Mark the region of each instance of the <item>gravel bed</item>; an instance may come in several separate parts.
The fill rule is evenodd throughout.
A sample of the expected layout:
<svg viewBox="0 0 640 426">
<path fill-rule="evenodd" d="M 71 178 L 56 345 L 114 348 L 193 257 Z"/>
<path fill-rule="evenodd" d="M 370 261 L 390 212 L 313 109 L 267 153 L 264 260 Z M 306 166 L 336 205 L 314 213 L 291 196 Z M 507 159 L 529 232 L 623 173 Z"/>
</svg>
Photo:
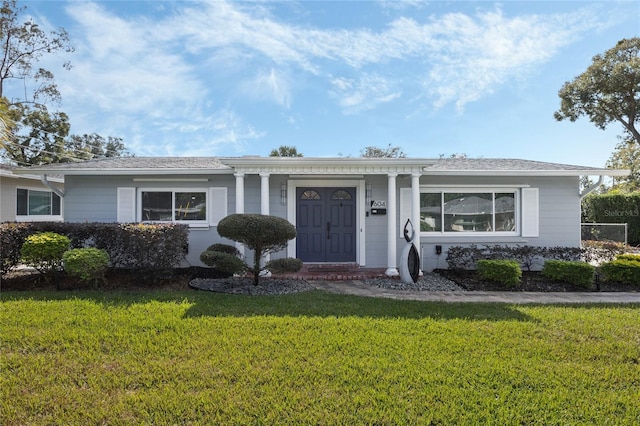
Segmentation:
<svg viewBox="0 0 640 426">
<path fill-rule="evenodd" d="M 200 290 L 234 294 L 270 295 L 281 294 L 287 294 L 313 290 L 315 288 L 305 280 L 289 279 L 261 278 L 258 286 L 254 286 L 252 278 L 240 277 L 229 277 L 231 278 L 217 279 L 196 278 L 189 283 L 190 287 Z"/>
<path fill-rule="evenodd" d="M 190 281 L 189 286 L 195 289 L 222 293 L 239 294 L 265 295 L 288 294 L 312 290 L 316 287 L 304 280 L 294 279 L 261 278 L 258 286 L 254 286 L 251 278 L 241 277 L 231 277 L 229 278 L 219 279 L 197 278 Z M 427 273 L 419 279 L 417 283 L 405 284 L 398 278 L 376 278 L 360 280 L 364 284 L 388 290 L 435 291 L 466 291 L 454 282 L 435 273 Z"/>
<path fill-rule="evenodd" d="M 425 291 L 466 291 L 465 289 L 454 282 L 436 273 L 425 273 L 417 282 L 408 284 L 397 278 L 375 278 L 362 280 L 363 283 L 369 285 L 385 289 L 396 290 Z"/>
</svg>

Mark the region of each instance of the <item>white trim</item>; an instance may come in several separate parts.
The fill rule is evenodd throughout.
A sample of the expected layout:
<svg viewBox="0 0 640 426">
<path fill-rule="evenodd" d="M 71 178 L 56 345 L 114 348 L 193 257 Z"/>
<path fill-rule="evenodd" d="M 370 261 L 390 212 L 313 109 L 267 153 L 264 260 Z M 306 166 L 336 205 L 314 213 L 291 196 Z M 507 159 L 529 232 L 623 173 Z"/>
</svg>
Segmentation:
<svg viewBox="0 0 640 426">
<path fill-rule="evenodd" d="M 521 221 L 521 233 L 522 237 L 539 237 L 539 192 L 538 188 L 528 188 L 521 190 L 522 194 L 521 209 L 520 213 L 522 218 Z"/>
<path fill-rule="evenodd" d="M 296 189 L 303 186 L 316 187 L 347 187 L 356 189 L 356 230 L 358 233 L 356 240 L 356 263 L 362 266 L 366 266 L 365 222 L 365 214 L 366 210 L 365 205 L 365 181 L 360 179 L 330 180 L 324 179 L 320 180 L 316 179 L 289 179 L 287 182 L 287 220 L 296 227 L 296 216 L 297 204 Z M 289 241 L 287 248 L 287 256 L 292 257 L 296 257 L 296 238 Z"/>
<path fill-rule="evenodd" d="M 14 190 L 15 200 L 16 202 L 14 210 L 16 222 L 32 222 L 55 221 L 63 221 L 64 213 L 64 198 L 50 189 L 45 187 L 27 186 L 17 184 Z M 17 198 L 17 190 L 25 190 L 29 192 L 35 191 L 40 192 L 45 192 L 51 194 L 50 200 L 51 204 L 51 210 L 53 210 L 53 195 L 60 197 L 60 214 L 54 215 L 55 214 L 45 215 L 18 215 L 17 211 L 18 207 Z M 27 194 L 27 202 L 29 199 L 29 194 Z M 29 210 L 29 205 L 27 205 L 27 213 Z"/>
<path fill-rule="evenodd" d="M 426 238 L 423 242 L 431 238 L 454 237 L 461 237 L 465 238 L 476 237 L 515 237 L 526 236 L 521 234 L 522 224 L 521 225 L 522 209 L 522 190 L 527 189 L 512 185 L 482 185 L 470 185 L 469 187 L 457 185 L 453 186 L 440 185 L 421 188 L 421 193 L 440 193 L 442 197 L 447 193 L 453 192 L 468 193 L 490 193 L 494 194 L 499 192 L 510 193 L 514 193 L 514 209 L 515 231 L 461 231 L 457 232 L 453 231 L 446 232 L 444 228 L 444 214 L 441 215 L 441 231 L 419 231 L 421 238 Z M 495 212 L 491 211 L 493 220 L 495 223 Z M 441 197 L 441 209 L 444 203 Z M 416 226 L 420 227 L 420 223 Z M 495 203 L 493 206 L 495 210 Z"/>
<path fill-rule="evenodd" d="M 226 187 L 209 187 L 209 199 L 207 200 L 209 225 L 214 227 L 218 225 L 219 221 L 228 215 L 228 188 Z"/>
<path fill-rule="evenodd" d="M 136 222 L 136 187 L 117 187 L 116 207 L 117 215 L 116 221 L 119 223 L 131 223 Z"/>
<path fill-rule="evenodd" d="M 136 190 L 136 221 L 140 223 L 165 223 L 186 224 L 190 227 L 208 227 L 211 213 L 209 206 L 210 188 L 187 188 L 165 187 L 138 187 Z M 172 208 L 171 217 L 173 218 L 175 195 L 176 192 L 185 193 L 192 192 L 205 194 L 205 201 L 207 208 L 205 220 L 164 220 L 143 220 L 142 215 L 142 192 L 172 192 Z"/>
<path fill-rule="evenodd" d="M 482 184 L 472 184 L 468 185 L 452 184 L 443 184 L 439 185 L 435 184 L 424 184 L 419 186 L 420 188 L 433 189 L 442 189 L 453 190 L 457 189 L 466 191 L 471 188 L 472 189 L 478 188 L 485 189 L 502 189 L 507 188 L 512 189 L 528 188 L 531 186 L 527 184 L 518 185 L 510 184 L 495 184 L 497 185 L 489 184 L 490 185 Z"/>
<path fill-rule="evenodd" d="M 207 182 L 210 180 L 207 178 L 133 178 L 133 182 Z"/>
</svg>

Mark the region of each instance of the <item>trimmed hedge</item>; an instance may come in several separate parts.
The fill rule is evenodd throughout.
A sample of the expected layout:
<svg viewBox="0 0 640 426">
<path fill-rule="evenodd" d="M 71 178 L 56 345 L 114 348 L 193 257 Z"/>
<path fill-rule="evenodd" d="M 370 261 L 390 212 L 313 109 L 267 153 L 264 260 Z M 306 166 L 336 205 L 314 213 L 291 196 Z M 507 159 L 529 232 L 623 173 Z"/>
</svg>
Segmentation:
<svg viewBox="0 0 640 426">
<path fill-rule="evenodd" d="M 136 268 L 159 272 L 179 266 L 184 257 L 188 242 L 188 226 L 181 224 L 136 224 L 36 222 L 32 223 L 0 223 L 0 262 L 2 275 L 6 273 L 20 264 L 20 250 L 27 236 L 40 232 L 54 232 L 68 237 L 71 241 L 71 248 L 83 248 L 92 247 L 106 250 L 110 258 L 112 268 Z"/>
<path fill-rule="evenodd" d="M 628 253 L 624 254 L 621 254 L 616 256 L 616 259 L 619 260 L 625 260 L 629 261 L 640 262 L 640 254 L 635 254 Z"/>
<path fill-rule="evenodd" d="M 552 260 L 549 260 L 545 262 L 542 272 L 543 275 L 555 281 L 560 281 L 565 282 L 586 288 L 591 288 L 593 285 L 595 277 L 595 266 L 582 262 L 576 262 Z"/>
<path fill-rule="evenodd" d="M 450 269 L 454 269 L 473 270 L 477 268 L 477 262 L 482 259 L 497 260 L 513 260 L 519 263 L 522 269 L 529 271 L 534 267 L 538 265 L 542 266 L 545 260 L 551 259 L 558 260 L 574 261 L 580 259 L 582 251 L 580 248 L 568 247 L 545 247 L 512 245 L 514 246 L 498 245 L 484 245 L 481 247 L 474 245 L 468 246 L 453 246 L 449 248 L 446 260 Z"/>
<path fill-rule="evenodd" d="M 640 192 L 628 194 L 591 194 L 584 198 L 582 202 L 582 221 L 585 223 L 628 223 L 627 243 L 630 245 L 640 245 Z"/>
<path fill-rule="evenodd" d="M 640 262 L 634 260 L 620 259 L 616 259 L 601 266 L 601 271 L 605 281 L 616 282 L 634 285 L 640 287 Z"/>
<path fill-rule="evenodd" d="M 516 287 L 520 282 L 522 274 L 519 263 L 513 260 L 492 260 L 485 259 L 477 261 L 477 272 L 482 279 L 500 283 L 508 287 Z"/>
</svg>

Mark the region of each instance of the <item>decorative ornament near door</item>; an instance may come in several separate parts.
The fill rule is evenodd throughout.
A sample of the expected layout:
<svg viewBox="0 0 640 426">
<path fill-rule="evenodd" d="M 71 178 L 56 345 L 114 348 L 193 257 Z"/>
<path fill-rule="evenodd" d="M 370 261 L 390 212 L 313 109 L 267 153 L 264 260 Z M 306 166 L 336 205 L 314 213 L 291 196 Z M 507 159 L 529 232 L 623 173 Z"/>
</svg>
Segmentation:
<svg viewBox="0 0 640 426">
<path fill-rule="evenodd" d="M 420 256 L 413 242 L 415 238 L 415 230 L 411 221 L 408 219 L 404 227 L 404 237 L 407 242 L 407 244 L 403 250 L 400 263 L 400 277 L 403 282 L 407 284 L 416 283 L 418 280 L 420 269 Z"/>
</svg>

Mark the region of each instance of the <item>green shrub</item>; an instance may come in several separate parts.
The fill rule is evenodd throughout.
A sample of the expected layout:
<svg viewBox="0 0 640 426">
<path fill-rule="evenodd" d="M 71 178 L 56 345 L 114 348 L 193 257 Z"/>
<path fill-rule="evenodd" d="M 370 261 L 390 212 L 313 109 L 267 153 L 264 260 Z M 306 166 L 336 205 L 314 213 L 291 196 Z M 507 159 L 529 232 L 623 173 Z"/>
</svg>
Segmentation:
<svg viewBox="0 0 640 426">
<path fill-rule="evenodd" d="M 565 282 L 587 288 L 591 288 L 593 284 L 595 276 L 595 266 L 582 262 L 576 262 L 552 260 L 549 260 L 545 262 L 542 274 L 552 280 Z"/>
<path fill-rule="evenodd" d="M 97 286 L 98 281 L 105 281 L 104 275 L 109 265 L 109 255 L 105 250 L 93 248 L 79 248 L 66 251 L 63 256 L 63 265 L 65 272 L 71 276 L 76 277 L 85 282 L 90 282 Z"/>
<path fill-rule="evenodd" d="M 637 262 L 640 262 L 640 254 L 636 254 L 626 253 L 625 254 L 621 254 L 617 256 L 616 257 L 617 260 L 625 260 Z"/>
<path fill-rule="evenodd" d="M 238 257 L 242 256 L 239 250 L 234 246 L 227 244 L 217 243 L 208 247 L 205 251 L 208 251 L 227 253 Z"/>
<path fill-rule="evenodd" d="M 32 233 L 29 224 L 23 223 L 4 223 L 0 225 L 0 273 L 3 275 L 7 273 L 20 264 L 21 256 L 21 249 L 26 237 Z"/>
<path fill-rule="evenodd" d="M 31 235 L 26 238 L 21 249 L 21 258 L 22 262 L 29 266 L 33 267 L 46 277 L 53 272 L 61 269 L 63 254 L 69 249 L 70 241 L 68 237 L 52 232 L 45 232 Z"/>
<path fill-rule="evenodd" d="M 254 261 L 253 268 L 249 268 L 253 273 L 253 281 L 254 285 L 258 285 L 261 268 L 261 259 L 266 254 L 279 251 L 285 248 L 290 240 L 296 237 L 296 229 L 290 222 L 280 217 L 256 214 L 233 214 L 224 218 L 218 223 L 217 230 L 220 236 L 239 242 L 243 244 L 254 252 Z"/>
<path fill-rule="evenodd" d="M 0 223 L 0 247 L 2 270 L 3 274 L 19 264 L 22 244 L 28 236 L 42 232 L 54 232 L 69 237 L 72 248 L 94 247 L 108 251 L 111 264 L 114 268 L 132 268 L 148 270 L 151 275 L 161 274 L 168 270 L 179 266 L 184 257 L 188 242 L 189 229 L 187 224 L 144 224 L 86 223 L 34 222 L 22 224 Z"/>
<path fill-rule="evenodd" d="M 491 260 L 513 260 L 518 262 L 523 270 L 530 270 L 541 267 L 546 259 L 563 260 L 580 260 L 582 253 L 582 249 L 574 247 L 546 247 L 523 245 L 483 245 L 481 248 L 473 244 L 468 246 L 453 246 L 448 249 L 446 260 L 449 268 L 454 269 L 473 270 L 477 268 L 477 262 L 482 259 Z"/>
<path fill-rule="evenodd" d="M 605 281 L 617 282 L 627 284 L 635 285 L 640 287 L 640 262 L 633 260 L 617 259 L 601 265 L 601 271 Z"/>
<path fill-rule="evenodd" d="M 265 269 L 275 273 L 298 272 L 302 268 L 303 264 L 302 260 L 295 258 L 281 258 L 279 259 L 275 259 L 270 261 L 265 265 Z"/>
<path fill-rule="evenodd" d="M 522 274 L 519 263 L 513 260 L 491 260 L 483 259 L 477 261 L 477 271 L 480 277 L 483 279 L 500 283 L 508 287 L 514 287 L 519 284 Z"/>
<path fill-rule="evenodd" d="M 220 251 L 205 250 L 200 256 L 200 260 L 206 265 L 219 271 L 230 275 L 244 273 L 248 267 L 243 260 L 236 255 Z"/>
</svg>

